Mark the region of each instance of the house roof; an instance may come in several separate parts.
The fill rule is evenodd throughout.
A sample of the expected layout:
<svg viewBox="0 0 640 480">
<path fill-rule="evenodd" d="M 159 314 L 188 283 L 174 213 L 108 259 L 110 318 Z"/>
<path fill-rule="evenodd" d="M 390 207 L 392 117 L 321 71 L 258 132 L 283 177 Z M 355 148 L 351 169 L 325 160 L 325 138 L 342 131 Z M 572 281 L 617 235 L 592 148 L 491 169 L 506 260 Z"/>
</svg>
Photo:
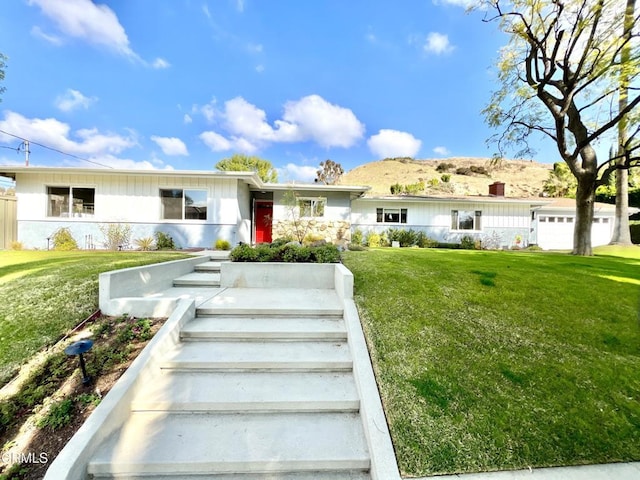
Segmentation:
<svg viewBox="0 0 640 480">
<path fill-rule="evenodd" d="M 569 211 L 574 212 L 576 208 L 576 203 L 575 199 L 569 198 L 553 198 L 551 202 L 543 206 L 540 210 L 549 211 Z M 594 213 L 615 213 L 615 204 L 611 204 L 599 202 L 595 202 L 594 207 Z M 634 214 L 640 212 L 640 209 L 633 207 L 629 207 L 629 214 Z"/>
<path fill-rule="evenodd" d="M 484 196 L 480 195 L 474 196 L 435 196 L 413 195 L 389 195 L 387 196 L 367 196 L 360 199 L 360 201 L 373 201 L 378 202 L 382 201 L 405 202 L 473 202 L 497 203 L 520 204 L 524 204 L 532 206 L 542 206 L 548 204 L 551 200 L 536 197 L 526 198 L 521 198 L 497 196 Z"/>
</svg>

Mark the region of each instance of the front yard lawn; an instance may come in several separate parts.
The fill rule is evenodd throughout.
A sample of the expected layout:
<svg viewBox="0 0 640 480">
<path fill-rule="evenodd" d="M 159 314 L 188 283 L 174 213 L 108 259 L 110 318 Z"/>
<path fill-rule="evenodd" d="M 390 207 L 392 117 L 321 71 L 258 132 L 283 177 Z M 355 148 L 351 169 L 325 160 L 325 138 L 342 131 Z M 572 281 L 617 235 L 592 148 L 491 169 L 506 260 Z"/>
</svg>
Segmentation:
<svg viewBox="0 0 640 480">
<path fill-rule="evenodd" d="M 0 251 L 0 385 L 4 384 L 18 368 L 39 350 L 61 338 L 68 331 L 98 308 L 98 276 L 101 272 L 182 258 L 187 255 L 164 252 L 118 252 L 84 251 L 61 252 L 47 251 Z"/>
<path fill-rule="evenodd" d="M 376 249 L 364 252 L 344 252 L 344 263 L 355 275 L 355 297 L 367 337 L 401 472 L 405 475 L 417 475 L 640 460 L 640 259 L 618 257 L 619 252 L 605 251 L 603 256 L 585 258 L 562 254 L 414 249 Z"/>
</svg>

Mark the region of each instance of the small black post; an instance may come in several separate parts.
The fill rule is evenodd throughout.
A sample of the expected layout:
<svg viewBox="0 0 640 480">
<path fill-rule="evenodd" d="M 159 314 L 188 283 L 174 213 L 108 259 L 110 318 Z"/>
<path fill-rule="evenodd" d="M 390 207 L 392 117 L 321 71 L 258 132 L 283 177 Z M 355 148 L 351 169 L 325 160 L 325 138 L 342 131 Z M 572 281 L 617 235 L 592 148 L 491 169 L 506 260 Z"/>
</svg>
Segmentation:
<svg viewBox="0 0 640 480">
<path fill-rule="evenodd" d="M 70 356 L 77 355 L 79 356 L 80 365 L 83 376 L 82 382 L 84 386 L 91 382 L 91 377 L 87 374 L 85 362 L 83 356 L 83 354 L 90 350 L 93 345 L 93 341 L 89 339 L 84 339 L 86 340 L 81 340 L 74 343 L 65 348 L 65 353 Z"/>
</svg>

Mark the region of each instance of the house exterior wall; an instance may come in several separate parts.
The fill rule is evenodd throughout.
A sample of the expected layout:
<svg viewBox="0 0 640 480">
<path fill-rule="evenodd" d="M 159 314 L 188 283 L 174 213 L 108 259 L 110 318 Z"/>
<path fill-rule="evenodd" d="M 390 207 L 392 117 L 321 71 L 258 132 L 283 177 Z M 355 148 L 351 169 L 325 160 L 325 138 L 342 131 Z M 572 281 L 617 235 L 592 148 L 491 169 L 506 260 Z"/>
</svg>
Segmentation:
<svg viewBox="0 0 640 480">
<path fill-rule="evenodd" d="M 274 192 L 273 217 L 273 238 L 290 237 L 296 239 L 309 236 L 335 243 L 349 242 L 351 237 L 350 222 L 351 201 L 349 192 L 335 192 L 311 190 L 295 189 L 290 191 L 278 190 Z M 290 204 L 291 200 L 287 198 L 291 191 L 295 192 L 298 198 L 316 199 L 321 198 L 326 199 L 323 216 L 315 217 L 300 217 L 298 208 Z"/>
<path fill-rule="evenodd" d="M 515 246 L 519 237 L 521 246 L 526 246 L 532 241 L 530 204 L 526 203 L 512 203 L 451 200 L 453 201 L 423 199 L 412 201 L 402 201 L 402 199 L 357 199 L 352 202 L 351 218 L 352 230 L 357 228 L 366 233 L 373 231 L 379 234 L 390 228 L 400 228 L 424 231 L 430 238 L 442 242 L 459 242 L 462 236 L 469 235 L 484 242 L 490 239 L 498 243 L 499 248 Z M 480 230 L 460 230 L 452 229 L 452 214 L 453 210 L 462 211 L 482 211 Z M 406 209 L 406 223 L 377 222 L 377 208 Z"/>
<path fill-rule="evenodd" d="M 16 194 L 18 198 L 18 238 L 25 248 L 47 248 L 47 240 L 58 228 L 69 228 L 80 248 L 101 248 L 104 237 L 99 226 L 111 223 L 129 224 L 132 231 L 131 240 L 151 236 L 160 231 L 171 235 L 176 243 L 183 248 L 192 246 L 211 247 L 216 239 L 226 239 L 235 245 L 244 234 L 243 227 L 248 214 L 248 206 L 242 210 L 239 201 L 243 196 L 243 189 L 236 178 L 207 178 L 171 175 L 133 175 L 111 174 L 99 172 L 94 174 L 56 173 L 18 173 L 16 180 Z M 161 215 L 160 189 L 183 189 L 204 190 L 207 195 L 207 220 L 164 220 Z M 70 218 L 47 216 L 48 203 L 47 187 L 91 188 L 95 190 L 95 207 L 93 215 L 75 214 Z M 248 188 L 244 195 L 248 197 Z"/>
</svg>

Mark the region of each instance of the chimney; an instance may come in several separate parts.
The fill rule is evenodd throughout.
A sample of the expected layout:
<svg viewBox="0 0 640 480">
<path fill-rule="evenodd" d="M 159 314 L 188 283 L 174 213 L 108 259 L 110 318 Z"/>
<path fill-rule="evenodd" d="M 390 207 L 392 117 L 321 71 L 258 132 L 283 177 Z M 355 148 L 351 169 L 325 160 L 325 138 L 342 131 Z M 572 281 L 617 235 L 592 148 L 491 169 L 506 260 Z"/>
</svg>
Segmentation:
<svg viewBox="0 0 640 480">
<path fill-rule="evenodd" d="M 505 184 L 506 183 L 497 181 L 492 184 L 489 185 L 489 196 L 504 197 L 505 195 Z"/>
</svg>

